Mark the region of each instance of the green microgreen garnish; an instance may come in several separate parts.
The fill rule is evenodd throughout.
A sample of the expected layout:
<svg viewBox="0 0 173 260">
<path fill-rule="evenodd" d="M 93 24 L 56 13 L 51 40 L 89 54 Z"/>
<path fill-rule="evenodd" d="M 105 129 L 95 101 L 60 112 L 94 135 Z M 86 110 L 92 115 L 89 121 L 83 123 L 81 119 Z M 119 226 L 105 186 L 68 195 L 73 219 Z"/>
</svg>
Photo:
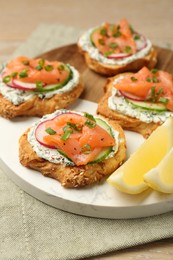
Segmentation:
<svg viewBox="0 0 173 260">
<path fill-rule="evenodd" d="M 139 40 L 141 38 L 139 34 L 138 36 L 137 33 L 134 37 L 134 40 Z"/>
<path fill-rule="evenodd" d="M 163 89 L 161 88 L 157 91 L 159 92 L 156 92 L 156 88 L 154 85 L 151 89 L 151 96 L 145 100 L 153 102 L 158 102 L 158 99 L 159 95 L 163 93 Z"/>
<path fill-rule="evenodd" d="M 106 29 L 105 28 L 101 28 L 100 30 L 100 34 L 105 36 L 107 33 Z"/>
<path fill-rule="evenodd" d="M 167 104 L 169 100 L 168 98 L 160 97 L 158 101 L 164 104 Z"/>
<path fill-rule="evenodd" d="M 154 75 L 152 78 L 152 82 L 157 83 L 159 82 L 159 78 L 158 80 L 157 76 Z"/>
<path fill-rule="evenodd" d="M 113 38 L 114 36 L 115 38 L 121 36 L 122 34 L 119 30 L 113 34 Z"/>
<path fill-rule="evenodd" d="M 60 71 L 61 71 L 65 70 L 65 66 L 62 64 L 61 64 L 56 68 Z"/>
<path fill-rule="evenodd" d="M 91 146 L 89 144 L 85 144 L 82 148 L 82 152 L 85 154 L 86 154 L 90 153 L 91 149 Z"/>
<path fill-rule="evenodd" d="M 48 64 L 49 65 L 47 65 L 44 67 L 47 72 L 48 70 L 48 72 L 53 70 L 53 66 Z"/>
<path fill-rule="evenodd" d="M 45 63 L 45 60 L 44 59 L 41 59 L 38 61 L 38 65 L 34 68 L 39 71 L 42 70 Z"/>
<path fill-rule="evenodd" d="M 29 60 L 25 60 L 21 62 L 25 65 L 29 65 L 30 64 Z"/>
<path fill-rule="evenodd" d="M 71 129 L 72 128 L 67 125 L 63 127 L 63 132 L 65 133 L 61 136 L 61 140 L 66 141 L 70 136 L 72 132 L 73 134 L 73 130 Z"/>
<path fill-rule="evenodd" d="M 43 69 L 43 67 L 39 64 L 34 68 L 39 71 Z"/>
<path fill-rule="evenodd" d="M 158 72 L 158 69 L 155 68 L 150 71 L 154 74 Z"/>
<path fill-rule="evenodd" d="M 136 79 L 133 75 L 131 78 L 131 79 L 133 82 L 137 81 L 137 77 Z"/>
<path fill-rule="evenodd" d="M 37 81 L 36 83 L 36 87 L 38 91 L 41 91 L 44 85 L 45 84 L 41 81 Z"/>
<path fill-rule="evenodd" d="M 49 127 L 45 130 L 49 135 L 53 135 L 56 134 L 56 130 L 55 132 L 51 127 Z"/>
<path fill-rule="evenodd" d="M 147 82 L 151 82 L 151 78 L 147 78 L 146 80 Z"/>
<path fill-rule="evenodd" d="M 71 128 L 77 131 L 81 131 L 82 127 L 79 126 L 79 124 L 75 124 L 70 122 L 67 122 L 67 125 Z"/>
<path fill-rule="evenodd" d="M 11 75 L 12 78 L 16 77 L 18 74 L 18 72 L 13 72 Z"/>
<path fill-rule="evenodd" d="M 25 68 L 24 70 L 23 70 L 19 73 L 19 77 L 22 78 L 24 78 L 28 76 L 27 71 Z"/>
<path fill-rule="evenodd" d="M 104 53 L 104 56 L 107 57 L 111 55 L 112 53 L 113 55 L 113 51 L 108 51 Z"/>
<path fill-rule="evenodd" d="M 131 53 L 132 52 L 132 48 L 129 46 L 125 46 L 124 49 L 125 53 Z"/>
<path fill-rule="evenodd" d="M 87 119 L 84 124 L 90 128 L 94 128 L 96 125 L 96 123 L 88 119 Z"/>
<path fill-rule="evenodd" d="M 114 42 L 110 43 L 109 46 L 110 48 L 114 48 L 118 47 L 118 44 Z"/>
<path fill-rule="evenodd" d="M 43 67 L 45 63 L 45 60 L 44 59 L 40 59 L 38 62 L 39 65 Z"/>
<path fill-rule="evenodd" d="M 85 122 L 85 125 L 89 127 L 90 128 L 94 128 L 96 125 L 96 121 L 94 117 L 92 117 L 94 116 L 90 114 L 85 112 L 84 115 L 87 119 Z"/>
<path fill-rule="evenodd" d="M 147 78 L 146 81 L 149 82 L 158 83 L 159 82 L 159 78 L 158 80 L 157 76 L 154 75 L 152 78 Z"/>
<path fill-rule="evenodd" d="M 84 117 L 85 117 L 95 122 L 96 122 L 96 121 L 93 115 L 86 112 L 84 113 Z"/>
<path fill-rule="evenodd" d="M 12 76 L 8 75 L 4 77 L 3 78 L 3 82 L 6 83 L 10 82 L 11 81 L 11 77 Z"/>
</svg>

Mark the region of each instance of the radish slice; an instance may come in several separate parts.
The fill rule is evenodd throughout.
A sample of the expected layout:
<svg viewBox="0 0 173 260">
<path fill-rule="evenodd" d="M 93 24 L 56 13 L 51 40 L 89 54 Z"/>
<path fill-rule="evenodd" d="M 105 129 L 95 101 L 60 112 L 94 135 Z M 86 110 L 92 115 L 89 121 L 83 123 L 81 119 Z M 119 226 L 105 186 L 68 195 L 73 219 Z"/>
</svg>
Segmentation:
<svg viewBox="0 0 173 260">
<path fill-rule="evenodd" d="M 116 54 L 112 54 L 106 57 L 109 59 L 122 59 L 130 56 L 133 54 L 123 53 L 120 53 Z"/>
<path fill-rule="evenodd" d="M 126 98 L 131 99 L 129 100 L 140 101 L 144 101 L 144 99 L 140 97 L 134 95 L 126 92 L 124 91 L 120 91 L 119 89 L 120 94 Z"/>
<path fill-rule="evenodd" d="M 46 124 L 54 119 L 53 117 L 53 119 L 44 121 L 45 122 L 41 122 L 37 127 L 35 131 L 35 136 L 37 141 L 42 145 L 43 145 L 48 148 L 55 149 L 56 149 L 56 147 L 46 144 L 43 140 L 44 136 L 47 135 L 48 135 L 46 131 L 45 132 L 46 128 Z"/>
<path fill-rule="evenodd" d="M 19 89 L 24 90 L 35 90 L 36 88 L 36 84 L 34 83 L 28 83 L 22 82 L 18 80 L 13 79 L 11 82 L 11 83 L 8 84 L 8 86 Z"/>
<path fill-rule="evenodd" d="M 48 126 L 47 124 L 48 122 L 52 122 L 54 120 L 58 117 L 65 114 L 67 115 L 68 114 L 74 114 L 81 117 L 82 116 L 75 113 L 69 112 L 66 113 L 63 113 L 58 115 L 51 119 L 46 120 L 40 123 L 36 128 L 35 133 L 35 137 L 38 142 L 42 145 L 48 148 L 54 149 L 58 149 L 56 147 L 49 145 L 48 144 L 44 142 L 43 138 L 45 138 L 43 137 L 49 134 L 45 131 Z"/>
<path fill-rule="evenodd" d="M 143 49 L 147 46 L 147 41 L 145 37 L 145 36 L 142 35 L 138 33 L 136 33 L 133 35 L 135 39 L 136 36 L 140 38 L 135 40 L 137 47 L 137 51 L 139 51 Z"/>
</svg>

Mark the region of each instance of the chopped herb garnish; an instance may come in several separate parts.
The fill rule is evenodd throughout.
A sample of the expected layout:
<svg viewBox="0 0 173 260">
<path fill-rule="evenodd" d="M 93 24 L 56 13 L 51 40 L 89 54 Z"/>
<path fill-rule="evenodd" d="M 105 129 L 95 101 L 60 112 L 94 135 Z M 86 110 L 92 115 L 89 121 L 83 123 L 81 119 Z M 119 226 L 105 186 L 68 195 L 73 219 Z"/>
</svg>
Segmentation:
<svg viewBox="0 0 173 260">
<path fill-rule="evenodd" d="M 43 69 L 43 68 L 40 64 L 36 66 L 35 69 L 39 71 Z"/>
<path fill-rule="evenodd" d="M 79 126 L 79 124 L 75 124 L 70 122 L 67 122 L 67 125 L 71 128 L 77 131 L 81 131 L 82 127 Z"/>
<path fill-rule="evenodd" d="M 16 77 L 18 74 L 18 72 L 13 72 L 11 75 L 12 78 Z"/>
<path fill-rule="evenodd" d="M 114 42 L 110 43 L 109 46 L 110 48 L 114 48 L 118 47 L 118 44 Z"/>
<path fill-rule="evenodd" d="M 137 81 L 137 78 L 136 78 L 132 76 L 131 79 L 133 82 Z"/>
<path fill-rule="evenodd" d="M 60 71 L 61 71 L 65 70 L 65 66 L 62 64 L 61 64 L 56 68 Z"/>
<path fill-rule="evenodd" d="M 146 81 L 149 82 L 158 83 L 159 81 L 159 80 L 155 75 L 151 78 L 147 78 Z"/>
<path fill-rule="evenodd" d="M 21 62 L 25 65 L 29 65 L 30 64 L 29 60 L 25 60 Z"/>
<path fill-rule="evenodd" d="M 127 53 L 131 53 L 132 52 L 132 48 L 129 46 L 125 46 L 124 51 Z"/>
<path fill-rule="evenodd" d="M 10 82 L 11 80 L 11 76 L 7 75 L 8 76 L 3 77 L 3 82 L 6 83 Z"/>
<path fill-rule="evenodd" d="M 150 71 L 154 74 L 158 72 L 158 69 L 155 68 Z"/>
<path fill-rule="evenodd" d="M 24 70 L 23 70 L 19 73 L 19 77 L 22 78 L 24 78 L 28 76 L 27 71 L 25 68 Z"/>
<path fill-rule="evenodd" d="M 63 129 L 64 134 L 61 136 L 61 140 L 66 141 L 70 136 L 72 132 L 73 134 L 73 131 L 67 124 Z"/>
<path fill-rule="evenodd" d="M 107 33 L 106 29 L 105 28 L 101 28 L 100 30 L 100 34 L 105 36 Z"/>
<path fill-rule="evenodd" d="M 56 134 L 56 130 L 55 132 L 51 127 L 49 127 L 45 130 L 49 135 L 53 135 Z"/>
<path fill-rule="evenodd" d="M 100 45 L 104 45 L 105 43 L 103 38 L 99 38 L 101 39 L 98 39 L 98 41 Z"/>
<path fill-rule="evenodd" d="M 113 55 L 113 51 L 108 51 L 104 53 L 104 56 L 107 57 L 111 55 L 112 53 Z"/>
<path fill-rule="evenodd" d="M 151 96 L 145 100 L 153 102 L 158 102 L 158 99 L 159 95 L 163 93 L 163 89 L 161 88 L 157 91 L 159 92 L 156 92 L 156 88 L 154 85 L 151 89 Z"/>
<path fill-rule="evenodd" d="M 139 40 L 141 38 L 139 34 L 138 36 L 137 33 L 134 37 L 134 40 Z"/>
<path fill-rule="evenodd" d="M 113 34 L 113 37 L 118 37 L 122 35 L 122 34 L 119 30 Z"/>
<path fill-rule="evenodd" d="M 160 102 L 164 104 L 167 104 L 169 100 L 168 98 L 160 97 L 159 99 L 159 103 Z"/>
<path fill-rule="evenodd" d="M 38 91 L 42 90 L 44 84 L 42 83 L 44 82 L 38 81 L 36 83 L 36 87 Z"/>
<path fill-rule="evenodd" d="M 157 76 L 154 75 L 152 78 L 152 82 L 154 83 L 158 83 L 159 82 L 159 78 L 158 80 Z"/>
<path fill-rule="evenodd" d="M 53 70 L 53 66 L 51 65 L 47 65 L 44 67 L 46 71 L 52 71 Z"/>
<path fill-rule="evenodd" d="M 95 122 L 96 122 L 96 121 L 93 115 L 86 112 L 84 114 L 85 117 Z"/>
<path fill-rule="evenodd" d="M 45 60 L 44 59 L 40 59 L 38 63 L 39 65 L 43 67 L 45 63 Z"/>
<path fill-rule="evenodd" d="M 97 124 L 89 119 L 88 118 L 85 122 L 85 125 L 89 127 L 90 128 L 94 128 L 96 125 Z"/>
<path fill-rule="evenodd" d="M 44 65 L 45 61 L 44 59 L 40 59 L 37 66 L 34 68 L 39 71 L 42 70 Z"/>
<path fill-rule="evenodd" d="M 146 80 L 147 82 L 151 82 L 151 78 L 147 78 Z"/>
<path fill-rule="evenodd" d="M 90 153 L 91 149 L 91 146 L 89 144 L 85 144 L 82 148 L 82 152 L 85 154 L 86 154 Z"/>
</svg>

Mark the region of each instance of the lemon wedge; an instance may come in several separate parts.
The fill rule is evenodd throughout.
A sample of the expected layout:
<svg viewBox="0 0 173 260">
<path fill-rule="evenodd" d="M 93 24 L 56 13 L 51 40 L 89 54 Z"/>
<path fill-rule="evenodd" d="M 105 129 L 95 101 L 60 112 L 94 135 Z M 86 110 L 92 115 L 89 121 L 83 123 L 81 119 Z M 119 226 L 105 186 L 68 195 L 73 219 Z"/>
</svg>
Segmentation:
<svg viewBox="0 0 173 260">
<path fill-rule="evenodd" d="M 130 194 L 136 194 L 140 193 L 148 188 L 148 184 L 144 180 L 144 175 L 153 168 L 157 166 L 160 162 L 170 150 L 173 146 L 173 118 L 170 118 L 165 121 L 165 123 L 158 127 L 142 145 L 131 155 L 129 159 L 112 174 L 107 180 L 108 183 L 114 186 L 121 191 Z"/>
<path fill-rule="evenodd" d="M 144 180 L 152 189 L 165 193 L 173 193 L 173 147 L 167 154 L 160 162 L 157 166 L 144 175 Z"/>
</svg>

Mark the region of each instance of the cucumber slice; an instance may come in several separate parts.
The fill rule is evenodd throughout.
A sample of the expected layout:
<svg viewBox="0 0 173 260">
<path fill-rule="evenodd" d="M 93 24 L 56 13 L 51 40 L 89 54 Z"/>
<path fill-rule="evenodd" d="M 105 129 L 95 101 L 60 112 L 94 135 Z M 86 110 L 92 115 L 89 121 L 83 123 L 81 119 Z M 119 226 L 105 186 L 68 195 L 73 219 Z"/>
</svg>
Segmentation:
<svg viewBox="0 0 173 260">
<path fill-rule="evenodd" d="M 44 86 L 44 87 L 36 89 L 35 90 L 36 93 L 41 93 L 48 92 L 60 89 L 64 87 L 68 82 L 69 81 L 71 80 L 73 76 L 73 72 L 72 71 L 68 65 L 64 65 L 65 69 L 65 70 L 69 71 L 69 76 L 62 82 L 58 84 L 53 84 Z"/>
<path fill-rule="evenodd" d="M 112 136 L 113 136 L 111 128 L 105 121 L 100 118 L 95 118 L 97 124 L 105 130 Z"/>
<path fill-rule="evenodd" d="M 91 164 L 100 162 L 106 159 L 113 150 L 112 147 L 108 147 L 104 149 L 103 149 L 97 157 L 92 161 L 89 163 Z M 100 118 L 94 118 L 96 119 L 96 123 L 105 130 L 112 136 L 113 136 L 111 128 L 105 121 Z"/>
<path fill-rule="evenodd" d="M 112 151 L 112 147 L 107 147 L 109 148 L 106 148 L 100 152 L 100 154 L 92 161 L 88 163 L 91 164 L 92 164 L 100 162 L 106 159 L 113 150 Z"/>
<path fill-rule="evenodd" d="M 162 112 L 167 111 L 167 109 L 165 105 L 161 103 L 144 102 L 140 101 L 136 101 L 125 98 L 126 102 L 130 104 L 131 105 L 136 108 L 140 108 L 151 111 Z"/>
</svg>

